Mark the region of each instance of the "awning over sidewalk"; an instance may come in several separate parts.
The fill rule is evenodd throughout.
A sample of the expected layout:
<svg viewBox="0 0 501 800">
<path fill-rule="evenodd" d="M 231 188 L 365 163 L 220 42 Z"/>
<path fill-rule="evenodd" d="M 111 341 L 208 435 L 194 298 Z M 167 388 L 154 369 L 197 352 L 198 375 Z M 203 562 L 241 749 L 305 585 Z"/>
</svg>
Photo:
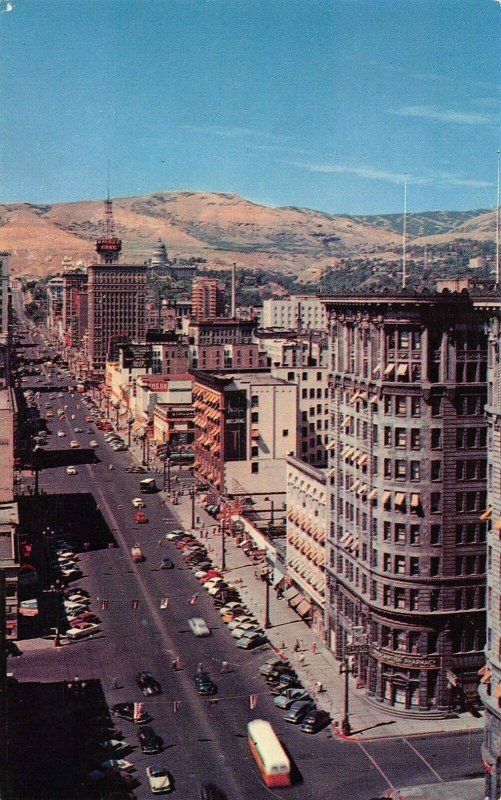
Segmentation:
<svg viewBox="0 0 501 800">
<path fill-rule="evenodd" d="M 303 595 L 300 594 L 300 593 L 296 593 L 298 594 L 290 600 L 289 599 L 289 604 L 295 611 L 304 599 Z"/>
<path fill-rule="evenodd" d="M 284 593 L 284 598 L 289 602 L 299 594 L 297 589 L 294 587 L 289 587 Z"/>
<path fill-rule="evenodd" d="M 306 599 L 302 599 L 297 607 L 296 612 L 303 618 L 311 616 L 312 607 L 310 603 Z"/>
</svg>

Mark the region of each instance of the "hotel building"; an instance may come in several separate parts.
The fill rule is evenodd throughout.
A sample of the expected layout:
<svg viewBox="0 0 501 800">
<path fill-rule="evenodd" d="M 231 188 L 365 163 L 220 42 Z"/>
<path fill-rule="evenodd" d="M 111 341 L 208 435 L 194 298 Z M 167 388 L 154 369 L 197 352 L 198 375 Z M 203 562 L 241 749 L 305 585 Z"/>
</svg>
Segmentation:
<svg viewBox="0 0 501 800">
<path fill-rule="evenodd" d="M 347 657 L 346 645 L 355 641 L 364 644 L 365 653 L 353 657 L 352 668 L 374 703 L 392 707 L 392 713 L 440 716 L 475 703 L 479 667 L 484 663 L 486 527 L 489 515 L 486 497 L 486 459 L 487 427 L 483 412 L 486 399 L 487 339 L 481 314 L 475 311 L 468 292 L 443 294 L 323 298 L 328 313 L 331 363 L 329 468 L 327 482 L 329 518 L 327 550 L 327 637 L 329 645 L 341 660 Z"/>
</svg>

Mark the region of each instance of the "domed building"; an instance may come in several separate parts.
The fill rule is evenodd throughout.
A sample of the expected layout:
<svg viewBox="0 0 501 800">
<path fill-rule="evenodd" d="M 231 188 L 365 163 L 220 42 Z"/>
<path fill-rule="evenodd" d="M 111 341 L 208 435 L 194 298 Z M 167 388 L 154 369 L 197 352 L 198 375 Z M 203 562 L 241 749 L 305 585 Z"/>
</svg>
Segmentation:
<svg viewBox="0 0 501 800">
<path fill-rule="evenodd" d="M 150 263 L 150 268 L 152 273 L 158 276 L 165 276 L 169 274 L 169 264 L 166 246 L 160 238 L 159 238 L 154 250 Z"/>
</svg>

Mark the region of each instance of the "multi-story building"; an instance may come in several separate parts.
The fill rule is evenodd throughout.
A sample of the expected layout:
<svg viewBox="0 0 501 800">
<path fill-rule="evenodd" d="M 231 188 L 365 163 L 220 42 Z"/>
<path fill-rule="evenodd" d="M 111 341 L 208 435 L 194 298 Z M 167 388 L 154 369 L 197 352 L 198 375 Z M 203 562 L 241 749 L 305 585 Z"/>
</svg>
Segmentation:
<svg viewBox="0 0 501 800">
<path fill-rule="evenodd" d="M 81 269 L 76 269 L 63 273 L 62 279 L 63 281 L 62 304 L 62 323 L 64 340 L 67 347 L 79 347 L 81 344 L 81 340 L 88 321 L 84 319 L 85 327 L 82 327 L 82 316 L 80 311 L 80 307 L 82 302 L 81 295 L 84 294 L 86 298 L 88 276 L 86 272 Z"/>
<path fill-rule="evenodd" d="M 224 369 L 252 370 L 266 366 L 266 359 L 265 354 L 260 352 L 259 346 L 254 339 L 256 324 L 255 320 L 245 320 L 226 318 L 219 318 L 206 321 L 191 321 L 188 330 L 189 339 L 190 367 L 198 370 L 217 371 Z"/>
<path fill-rule="evenodd" d="M 298 416 L 297 421 L 298 441 L 297 452 L 302 461 L 322 468 L 327 462 L 326 446 L 328 442 L 329 415 L 328 386 L 329 379 L 327 339 L 324 333 L 314 341 L 312 336 L 275 338 L 259 337 L 259 345 L 265 353 L 273 375 L 284 380 L 295 382 L 298 388 Z"/>
<path fill-rule="evenodd" d="M 487 510 L 486 501 L 486 423 L 483 413 L 486 396 L 487 343 L 482 317 L 474 311 L 469 292 L 371 297 L 326 297 L 331 355 L 329 500 L 327 579 L 328 587 L 328 642 L 339 658 L 346 658 L 346 644 L 365 634 L 367 654 L 355 655 L 353 669 L 372 700 L 407 714 L 446 714 L 453 705 L 474 703 L 485 638 L 485 567 Z"/>
<path fill-rule="evenodd" d="M 50 279 L 47 283 L 47 303 L 48 305 L 47 326 L 55 331 L 62 322 L 63 308 L 63 298 L 64 282 L 62 277 L 57 277 Z"/>
<path fill-rule="evenodd" d="M 132 265 L 113 263 L 101 263 L 88 266 L 88 330 L 87 353 L 89 368 L 94 372 L 102 373 L 114 343 L 129 340 L 139 341 L 144 338 L 145 322 L 145 294 L 147 265 Z"/>
<path fill-rule="evenodd" d="M 206 277 L 202 277 L 193 282 L 192 291 L 192 312 L 194 319 L 201 321 L 209 320 L 224 316 L 225 310 L 225 292 L 224 285 L 218 279 Z"/>
<path fill-rule="evenodd" d="M 150 269 L 153 274 L 159 277 L 163 277 L 169 274 L 169 264 L 167 250 L 166 246 L 163 241 L 159 238 L 154 250 L 150 263 Z"/>
<path fill-rule="evenodd" d="M 151 345 L 151 358 L 152 372 L 155 374 L 161 373 L 168 374 L 179 374 L 187 372 L 190 365 L 189 353 L 188 338 L 180 333 L 173 331 L 168 331 L 160 333 L 155 331 L 151 331 L 147 334 L 146 341 Z"/>
<path fill-rule="evenodd" d="M 263 301 L 262 328 L 279 328 L 288 330 L 315 331 L 325 331 L 327 327 L 327 321 L 325 308 L 320 298 L 315 296 L 303 296 L 297 295 L 280 299 L 272 298 Z"/>
<path fill-rule="evenodd" d="M 297 397 L 295 385 L 273 377 L 267 372 L 197 373 L 193 393 L 195 412 L 195 467 L 200 478 L 211 486 L 215 493 L 222 497 L 262 496 L 271 495 L 285 499 L 286 483 L 286 456 L 295 453 L 297 440 L 295 426 Z"/>
<path fill-rule="evenodd" d="M 488 501 L 486 516 L 490 516 L 487 538 L 487 627 L 485 654 L 486 663 L 481 669 L 479 692 L 480 698 L 485 708 L 485 732 L 482 750 L 482 758 L 486 774 L 485 800 L 497 800 L 501 795 L 501 588 L 500 584 L 501 566 L 501 299 L 492 298 L 475 300 L 475 307 L 489 316 L 489 328 L 487 394 L 486 414 L 489 429 L 488 440 L 488 479 L 487 483 Z"/>
<path fill-rule="evenodd" d="M 290 455 L 287 459 L 287 508 L 286 559 L 289 588 L 287 590 L 287 598 L 290 605 L 296 609 L 298 614 L 306 619 L 319 636 L 323 635 L 325 624 L 325 551 L 327 516 L 326 503 L 326 476 L 324 471 L 317 469 Z"/>
<path fill-rule="evenodd" d="M 4 345 L 7 343 L 9 330 L 9 259 L 10 253 L 6 251 L 1 251 L 0 254 L 0 345 Z"/>
</svg>

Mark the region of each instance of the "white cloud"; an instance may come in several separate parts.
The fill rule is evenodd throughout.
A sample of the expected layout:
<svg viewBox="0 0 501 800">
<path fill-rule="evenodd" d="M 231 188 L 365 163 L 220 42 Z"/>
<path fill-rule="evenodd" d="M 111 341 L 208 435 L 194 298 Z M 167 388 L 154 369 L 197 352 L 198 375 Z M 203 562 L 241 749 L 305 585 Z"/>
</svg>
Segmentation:
<svg viewBox="0 0 501 800">
<path fill-rule="evenodd" d="M 489 115 L 472 112 L 466 112 L 434 108 L 430 106 L 425 106 L 417 105 L 415 106 L 406 106 L 399 109 L 390 109 L 389 113 L 400 116 L 405 116 L 429 119 L 441 122 L 468 125 L 486 125 L 491 123 L 491 118 Z"/>
<path fill-rule="evenodd" d="M 477 188 L 487 188 L 493 186 L 491 182 L 474 179 L 464 178 L 455 173 L 442 171 L 431 171 L 423 176 L 390 171 L 367 165 L 360 165 L 356 166 L 331 163 L 314 163 L 298 161 L 289 161 L 290 165 L 315 173 L 326 174 L 349 174 L 366 179 L 398 184 L 403 184 L 406 178 L 410 186 L 430 184 L 437 184 L 447 186 Z"/>
</svg>

